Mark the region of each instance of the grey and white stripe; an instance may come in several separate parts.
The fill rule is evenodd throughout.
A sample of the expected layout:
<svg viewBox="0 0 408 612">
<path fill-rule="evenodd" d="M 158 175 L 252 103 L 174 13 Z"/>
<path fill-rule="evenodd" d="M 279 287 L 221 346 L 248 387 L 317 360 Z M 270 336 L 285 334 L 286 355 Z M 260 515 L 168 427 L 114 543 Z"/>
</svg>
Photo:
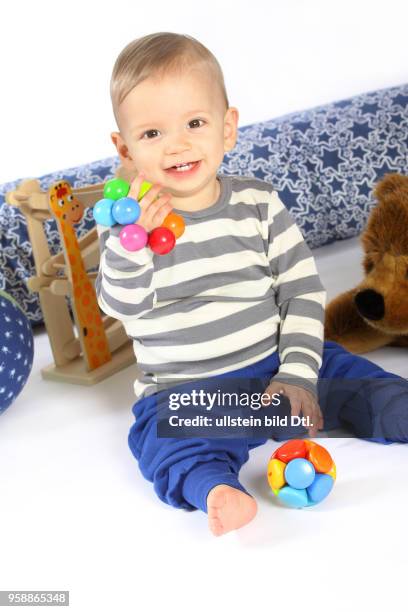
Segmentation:
<svg viewBox="0 0 408 612">
<path fill-rule="evenodd" d="M 323 324 L 326 293 L 318 275 L 312 254 L 296 224 L 269 183 L 250 177 L 238 177 L 219 174 L 221 192 L 217 202 L 206 209 L 190 212 L 174 210 L 183 216 L 186 226 L 184 234 L 178 239 L 175 248 L 165 256 L 155 255 L 148 247 L 133 253 L 125 250 L 120 244 L 118 227 L 98 229 L 101 251 L 100 265 L 96 285 L 99 306 L 105 313 L 122 321 L 128 334 L 132 338 L 140 373 L 135 383 L 135 392 L 138 399 L 174 384 L 228 372 L 253 363 L 278 350 L 281 363 L 276 379 L 295 379 L 306 388 L 314 391 L 323 349 Z"/>
</svg>

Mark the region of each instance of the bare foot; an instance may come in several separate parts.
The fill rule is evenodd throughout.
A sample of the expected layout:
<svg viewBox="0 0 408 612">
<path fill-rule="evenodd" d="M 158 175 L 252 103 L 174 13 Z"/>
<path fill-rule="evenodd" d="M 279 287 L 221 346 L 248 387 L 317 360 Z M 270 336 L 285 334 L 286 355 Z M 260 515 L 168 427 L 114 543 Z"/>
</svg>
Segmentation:
<svg viewBox="0 0 408 612">
<path fill-rule="evenodd" d="M 219 536 L 232 530 L 237 529 L 250 522 L 256 514 L 257 510 L 257 504 L 254 498 L 240 490 L 225 484 L 221 484 L 212 488 L 207 497 L 207 510 L 209 527 L 214 535 Z"/>
</svg>

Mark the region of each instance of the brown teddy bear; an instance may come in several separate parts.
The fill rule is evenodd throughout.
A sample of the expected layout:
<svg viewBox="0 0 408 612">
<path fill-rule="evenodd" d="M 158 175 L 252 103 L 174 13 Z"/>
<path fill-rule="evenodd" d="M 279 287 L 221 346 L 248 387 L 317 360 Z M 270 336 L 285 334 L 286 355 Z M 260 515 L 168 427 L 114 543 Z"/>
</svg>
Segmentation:
<svg viewBox="0 0 408 612">
<path fill-rule="evenodd" d="M 365 353 L 386 345 L 408 347 L 408 177 L 396 174 L 386 174 L 378 184 L 374 192 L 378 202 L 377 206 L 373 209 L 360 239 L 365 253 L 363 264 L 365 278 L 358 286 L 338 296 L 327 305 L 325 316 L 325 339 L 337 342 L 353 353 Z"/>
</svg>

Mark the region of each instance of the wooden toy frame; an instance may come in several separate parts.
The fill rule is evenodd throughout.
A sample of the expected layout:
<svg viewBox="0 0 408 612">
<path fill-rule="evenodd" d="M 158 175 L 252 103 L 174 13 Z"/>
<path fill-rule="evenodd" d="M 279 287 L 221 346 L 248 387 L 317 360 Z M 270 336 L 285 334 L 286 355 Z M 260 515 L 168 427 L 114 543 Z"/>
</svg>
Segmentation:
<svg viewBox="0 0 408 612">
<path fill-rule="evenodd" d="M 46 329 L 49 337 L 54 362 L 41 370 L 42 378 L 91 386 L 135 362 L 135 356 L 131 340 L 127 335 L 121 322 L 102 314 L 103 325 L 112 356 L 110 361 L 92 370 L 87 367 L 82 339 L 70 314 L 66 296 L 72 298 L 72 284 L 67 268 L 67 255 L 64 249 L 51 257 L 44 228 L 43 222 L 53 217 L 49 204 L 49 193 L 43 192 L 37 179 L 25 179 L 19 184 L 17 189 L 6 194 L 6 202 L 10 205 L 19 207 L 26 220 L 34 258 L 36 274 L 28 280 L 27 284 L 30 291 L 38 292 Z M 97 231 L 96 227 L 77 239 L 86 270 L 98 265 L 100 256 Z M 72 193 L 87 207 L 92 207 L 103 195 L 104 183 L 80 188 L 72 188 Z M 119 167 L 114 175 L 128 180 L 131 178 L 124 168 Z M 97 274 L 88 272 L 88 276 L 94 286 Z"/>
</svg>

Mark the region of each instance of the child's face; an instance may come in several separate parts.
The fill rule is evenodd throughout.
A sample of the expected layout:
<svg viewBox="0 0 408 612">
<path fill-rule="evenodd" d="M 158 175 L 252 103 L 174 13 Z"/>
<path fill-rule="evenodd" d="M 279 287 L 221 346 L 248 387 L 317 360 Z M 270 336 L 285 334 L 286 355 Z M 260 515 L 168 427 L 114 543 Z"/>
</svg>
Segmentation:
<svg viewBox="0 0 408 612">
<path fill-rule="evenodd" d="M 211 183 L 215 185 L 216 175 L 225 153 L 235 145 L 237 134 L 238 112 L 234 107 L 226 110 L 222 95 L 211 79 L 210 74 L 202 68 L 196 66 L 178 74 L 157 78 L 150 77 L 134 87 L 119 107 L 119 121 L 121 132 L 114 132 L 111 137 L 118 150 L 123 166 L 132 171 L 145 171 L 147 180 L 153 183 L 158 182 L 175 196 L 182 197 L 198 195 L 202 191 L 207 192 Z M 191 171 L 169 171 L 168 168 L 180 163 L 201 162 Z"/>
</svg>

